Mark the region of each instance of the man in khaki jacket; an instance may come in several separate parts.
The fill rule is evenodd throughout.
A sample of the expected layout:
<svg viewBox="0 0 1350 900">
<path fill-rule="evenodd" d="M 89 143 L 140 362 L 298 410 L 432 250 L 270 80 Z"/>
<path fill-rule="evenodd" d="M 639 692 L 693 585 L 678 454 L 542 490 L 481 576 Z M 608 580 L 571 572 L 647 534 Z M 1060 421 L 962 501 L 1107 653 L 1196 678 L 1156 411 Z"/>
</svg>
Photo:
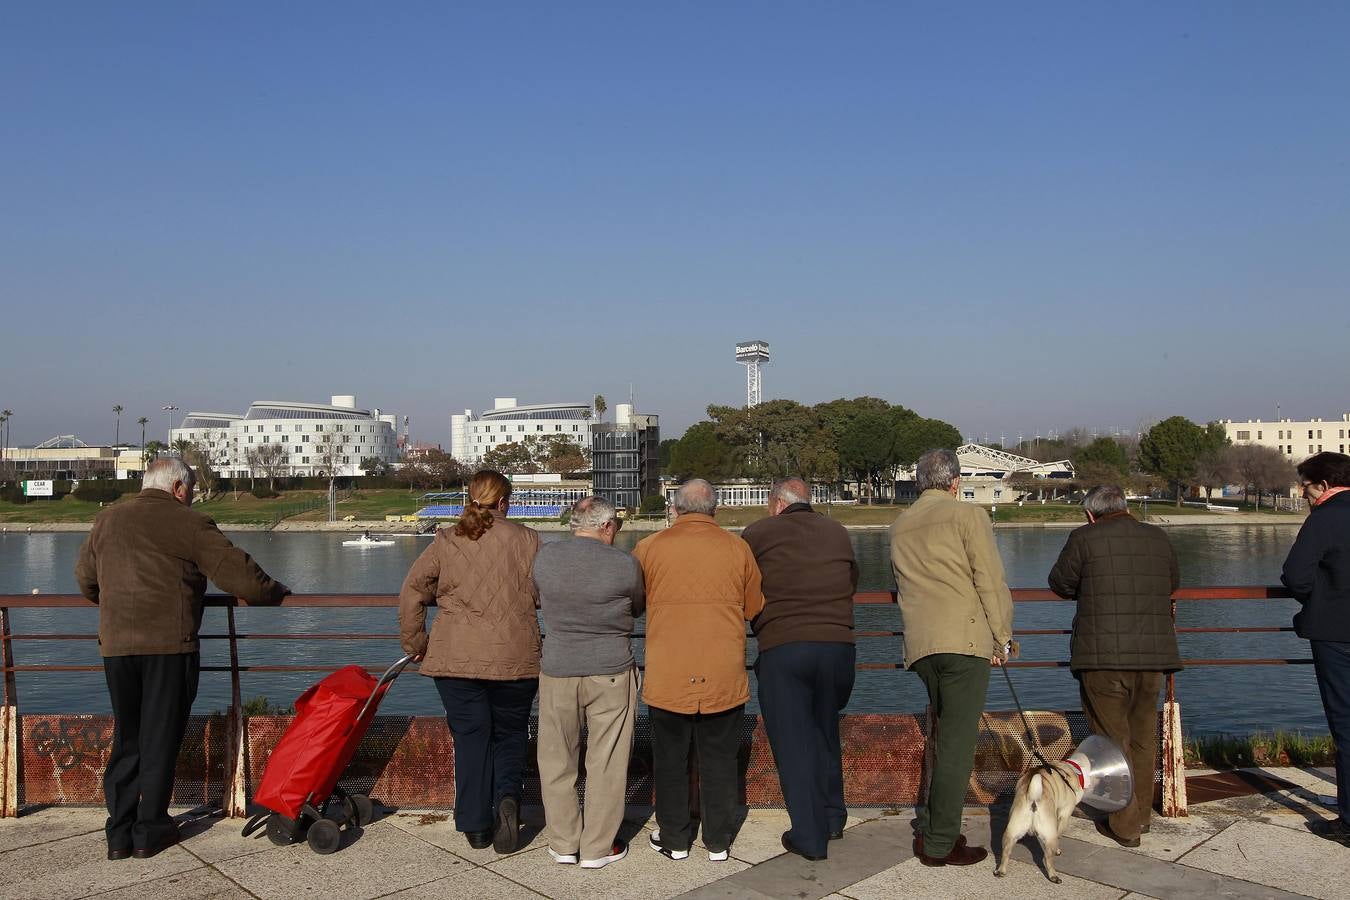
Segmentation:
<svg viewBox="0 0 1350 900">
<path fill-rule="evenodd" d="M 113 745 L 104 776 L 104 790 L 109 816 L 105 825 L 109 859 L 149 858 L 179 841 L 178 827 L 168 814 L 177 757 L 197 689 L 200 664 L 198 633 L 208 579 L 221 589 L 251 604 L 277 604 L 289 590 L 265 574 L 245 552 L 235 547 L 207 516 L 190 510 L 196 483 L 193 471 L 178 459 L 161 459 L 148 466 L 139 495 L 100 511 L 79 556 L 75 572 L 82 594 L 100 607 L 99 641 L 114 719 Z"/>
<path fill-rule="evenodd" d="M 632 553 L 643 569 L 647 598 L 646 677 L 642 694 L 649 707 L 653 734 L 655 800 L 658 829 L 649 839 L 653 849 L 672 859 L 686 859 L 693 836 L 689 808 L 688 760 L 691 741 L 697 741 L 704 844 L 714 862 L 728 859 L 738 787 L 736 764 L 744 704 L 750 698 L 746 666 L 746 624 L 764 608 L 760 573 L 748 544 L 715 524 L 715 490 L 703 479 L 692 479 L 678 490 L 671 505 L 677 517 L 671 528 L 642 540 Z"/>
<path fill-rule="evenodd" d="M 1000 665 L 1006 660 L 1011 638 L 1012 603 L 988 516 L 981 507 L 959 501 L 960 468 L 956 453 L 942 448 L 922 454 L 915 469 L 920 498 L 891 525 L 891 552 L 904 626 L 905 665 L 917 673 L 926 686 L 936 723 L 934 766 L 926 806 L 919 809 L 914 851 L 925 866 L 972 865 L 988 857 L 985 848 L 968 846 L 960 830 L 964 798 L 973 764 L 980 716 L 983 711 L 991 664 Z"/>
</svg>

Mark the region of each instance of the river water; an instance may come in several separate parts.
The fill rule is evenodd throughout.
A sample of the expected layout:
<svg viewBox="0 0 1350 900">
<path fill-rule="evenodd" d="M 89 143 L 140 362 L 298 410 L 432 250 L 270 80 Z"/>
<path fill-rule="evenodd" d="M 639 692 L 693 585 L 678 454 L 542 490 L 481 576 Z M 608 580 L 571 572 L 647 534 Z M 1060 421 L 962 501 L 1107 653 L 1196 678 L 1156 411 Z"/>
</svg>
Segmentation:
<svg viewBox="0 0 1350 900">
<path fill-rule="evenodd" d="M 1195 667 L 1178 675 L 1177 688 L 1187 731 L 1240 733 L 1275 728 L 1327 731 L 1311 666 Z M 393 546 L 368 549 L 342 547 L 343 534 L 231 533 L 267 571 L 299 592 L 395 593 L 412 561 L 426 545 L 426 538 L 396 537 Z M 399 657 L 394 609 L 263 609 L 239 609 L 237 619 L 242 633 L 363 632 L 390 634 L 389 641 L 246 640 L 240 644 L 242 663 L 340 665 L 356 662 L 379 668 Z M 1184 585 L 1277 584 L 1281 564 L 1296 533 L 1296 525 L 1180 527 L 1168 532 L 1178 552 Z M 77 592 L 72 570 L 83 534 L 0 534 L 0 594 Z M 107 712 L 108 704 L 101 673 L 19 674 L 20 709 L 26 712 Z M 1064 528 L 997 529 L 996 538 L 1012 587 L 1041 587 L 1069 532 Z M 1291 634 L 1181 635 L 1182 657 L 1308 657 L 1307 644 Z M 1182 602 L 1178 615 L 1180 625 L 1286 626 L 1298 604 L 1291 601 Z M 861 671 L 848 709 L 852 712 L 917 711 L 927 700 L 917 677 L 905 671 Z M 1030 708 L 1078 709 L 1077 685 L 1067 670 L 1016 669 L 1011 671 L 1024 704 Z M 860 590 L 893 588 L 885 530 L 852 533 L 861 571 Z M 98 664 L 97 645 L 91 641 L 15 641 L 18 663 Z M 15 632 L 97 632 L 97 611 L 91 610 L 15 610 Z M 413 676 L 401 679 L 381 708 L 392 713 L 439 714 L 441 707 L 429 679 Z M 262 695 L 286 705 L 319 675 L 258 673 L 244 675 L 244 697 Z M 1071 603 L 1022 603 L 1016 605 L 1015 628 L 1068 628 L 1072 615 Z M 196 712 L 224 709 L 229 697 L 228 675 L 204 672 Z M 899 638 L 859 638 L 859 662 L 896 662 L 902 657 Z M 1028 636 L 1022 639 L 1024 659 L 1066 659 L 1068 637 Z M 858 630 L 900 630 L 900 615 L 895 606 L 857 607 Z M 993 710 L 1013 707 L 1004 680 L 997 675 L 991 680 L 987 704 Z M 227 663 L 224 641 L 204 641 L 204 664 Z M 203 634 L 224 632 L 224 610 L 207 610 Z M 628 549 L 644 535 L 622 533 L 619 544 Z M 570 539 L 565 535 L 544 533 L 543 540 Z"/>
</svg>

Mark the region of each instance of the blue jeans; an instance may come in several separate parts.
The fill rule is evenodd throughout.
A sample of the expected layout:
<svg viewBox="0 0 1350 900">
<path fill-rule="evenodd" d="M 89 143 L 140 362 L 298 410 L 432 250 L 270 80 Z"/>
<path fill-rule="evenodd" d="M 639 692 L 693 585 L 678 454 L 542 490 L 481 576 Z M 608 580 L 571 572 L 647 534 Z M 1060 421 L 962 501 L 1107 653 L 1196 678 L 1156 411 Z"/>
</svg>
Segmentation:
<svg viewBox="0 0 1350 900">
<path fill-rule="evenodd" d="M 1311 640 L 1311 647 L 1317 681 L 1335 750 L 1338 809 L 1341 821 L 1350 827 L 1350 643 L 1318 640 Z"/>
<path fill-rule="evenodd" d="M 756 666 L 759 701 L 791 823 L 789 839 L 796 848 L 813 856 L 826 856 L 829 832 L 843 830 L 847 816 L 843 787 L 838 717 L 851 695 L 855 677 L 855 647 L 849 642 L 790 642 L 760 652 Z"/>
<path fill-rule="evenodd" d="M 435 683 L 442 701 L 453 740 L 456 796 L 454 815 L 457 830 L 464 832 L 485 831 L 493 826 L 498 802 L 508 795 L 520 800 L 529 737 L 528 733 L 530 712 L 538 687 L 538 679 L 496 680 L 437 677 Z"/>
</svg>

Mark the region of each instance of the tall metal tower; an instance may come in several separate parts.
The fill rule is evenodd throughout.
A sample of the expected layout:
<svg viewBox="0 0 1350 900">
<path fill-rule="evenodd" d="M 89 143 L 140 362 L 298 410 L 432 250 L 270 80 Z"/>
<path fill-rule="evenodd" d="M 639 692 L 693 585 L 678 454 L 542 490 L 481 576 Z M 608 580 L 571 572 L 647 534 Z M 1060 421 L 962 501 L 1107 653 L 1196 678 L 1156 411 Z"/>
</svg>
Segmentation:
<svg viewBox="0 0 1350 900">
<path fill-rule="evenodd" d="M 747 407 L 757 406 L 762 401 L 762 389 L 761 366 L 769 363 L 769 345 L 763 341 L 756 340 L 736 343 L 736 361 L 747 367 Z"/>
</svg>

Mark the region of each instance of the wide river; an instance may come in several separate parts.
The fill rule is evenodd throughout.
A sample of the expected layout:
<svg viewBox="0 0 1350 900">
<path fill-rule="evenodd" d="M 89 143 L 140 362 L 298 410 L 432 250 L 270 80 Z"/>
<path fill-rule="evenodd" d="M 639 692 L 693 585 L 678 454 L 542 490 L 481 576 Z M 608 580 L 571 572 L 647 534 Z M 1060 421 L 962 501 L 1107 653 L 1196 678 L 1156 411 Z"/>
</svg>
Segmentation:
<svg viewBox="0 0 1350 900">
<path fill-rule="evenodd" d="M 1189 732 L 1247 732 L 1278 727 L 1325 733 L 1326 727 L 1311 665 L 1193 668 L 1178 675 L 1178 695 Z M 426 544 L 426 538 L 397 537 L 393 546 L 374 549 L 343 548 L 341 534 L 231 533 L 232 539 L 252 553 L 264 568 L 299 592 L 395 593 L 408 567 Z M 1168 532 L 1179 554 L 1184 585 L 1277 584 L 1282 561 L 1296 534 L 1296 526 L 1179 527 Z M 72 569 L 83 534 L 0 534 L 0 594 L 77 592 Z M 379 668 L 401 655 L 396 640 L 355 642 L 287 639 L 242 641 L 243 663 L 340 665 L 355 661 Z M 393 609 L 243 609 L 237 614 L 241 632 L 362 632 L 396 634 L 396 615 Z M 100 673 L 22 673 L 18 680 L 20 707 L 25 712 L 106 712 L 109 706 Z M 1012 587 L 1041 587 L 1069 532 L 1064 528 L 998 529 L 996 536 Z M 1307 643 L 1290 634 L 1234 634 L 1181 635 L 1182 657 L 1308 657 Z M 1287 625 L 1297 605 L 1292 601 L 1183 602 L 1178 613 L 1180 625 L 1247 626 Z M 848 709 L 853 712 L 922 710 L 927 699 L 917 677 L 904 671 L 861 671 Z M 1076 683 L 1065 669 L 1014 669 L 1017 689 L 1027 707 L 1062 709 L 1079 708 Z M 97 664 L 97 645 L 91 641 L 15 641 L 18 663 Z M 96 632 L 97 611 L 85 610 L 15 610 L 15 632 Z M 852 532 L 862 571 L 860 589 L 893 588 L 885 531 Z M 441 707 L 429 679 L 411 676 L 400 680 L 381 708 L 388 713 L 440 714 Z M 244 696 L 263 695 L 287 705 L 318 675 L 245 674 Z M 1024 603 L 1016 605 L 1016 628 L 1068 628 L 1072 615 L 1072 603 Z M 224 709 L 229 699 L 228 675 L 204 673 L 196 712 Z M 901 658 L 899 638 L 859 638 L 859 662 L 895 662 Z M 1024 659 L 1067 659 L 1068 637 L 1023 637 Z M 857 607 L 858 630 L 899 630 L 899 612 L 895 606 Z M 996 675 L 989 685 L 989 708 L 1012 708 L 1005 682 Z M 204 664 L 226 662 L 223 641 L 205 641 Z M 208 610 L 203 633 L 223 632 L 224 610 Z M 628 549 L 643 535 L 623 533 L 620 544 Z M 571 539 L 564 535 L 544 533 L 543 540 Z"/>
</svg>

